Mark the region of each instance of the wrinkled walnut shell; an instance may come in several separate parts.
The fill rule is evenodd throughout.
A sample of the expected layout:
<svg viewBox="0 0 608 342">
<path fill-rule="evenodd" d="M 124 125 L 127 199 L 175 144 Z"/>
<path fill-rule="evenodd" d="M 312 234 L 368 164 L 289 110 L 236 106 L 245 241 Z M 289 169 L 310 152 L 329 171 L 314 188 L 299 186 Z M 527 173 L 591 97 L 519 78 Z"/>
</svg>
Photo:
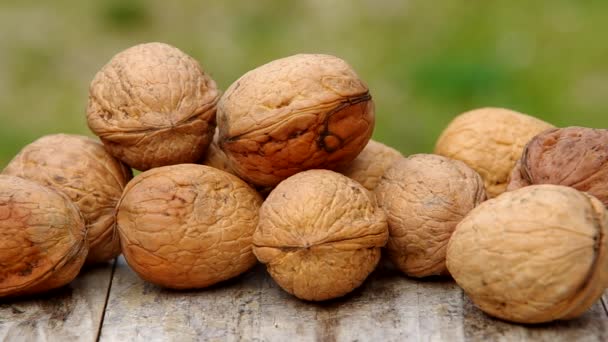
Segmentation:
<svg viewBox="0 0 608 342">
<path fill-rule="evenodd" d="M 381 248 L 389 238 L 385 214 L 376 204 L 374 196 L 358 183 L 340 174 L 326 170 L 310 170 L 295 175 L 280 183 L 270 194 L 260 209 L 260 220 L 254 236 L 254 252 L 260 262 L 265 263 L 272 278 L 286 291 L 301 299 L 317 301 L 340 297 L 359 287 L 380 260 Z"/>
<path fill-rule="evenodd" d="M 387 245 L 388 256 L 398 268 L 409 276 L 418 277 L 448 274 L 445 264 L 445 257 L 448 241 L 457 224 L 469 212 L 486 198 L 483 181 L 477 173 L 462 162 L 436 155 L 418 154 L 397 161 L 387 170 L 375 192 L 379 205 L 387 212 L 390 236 Z"/>
<path fill-rule="evenodd" d="M 243 179 L 258 186 L 274 186 L 287 177 L 304 170 L 316 168 L 335 168 L 349 163 L 361 152 L 370 138 L 374 127 L 374 106 L 368 88 L 347 63 L 337 57 L 326 55 L 299 54 L 271 62 L 248 72 L 230 86 L 218 104 L 218 124 L 220 131 L 220 146 L 230 160 L 232 169 Z"/>
<path fill-rule="evenodd" d="M 142 170 L 166 165 L 195 162 L 201 158 L 211 141 L 215 125 L 215 114 L 219 93 L 215 83 L 201 68 L 198 62 L 178 49 L 169 45 L 160 43 L 150 43 L 137 45 L 119 53 L 97 73 L 90 86 L 87 113 L 88 125 L 93 132 L 99 136 L 110 153 L 135 169 Z"/>
<path fill-rule="evenodd" d="M 599 299 L 608 284 L 608 241 L 605 236 L 608 231 L 608 219 L 605 207 L 596 198 L 568 187 L 553 185 L 534 185 L 507 193 L 481 204 L 459 223 L 448 245 L 447 258 L 447 267 L 458 284 L 478 307 L 490 315 L 510 321 L 525 323 L 537 323 L 574 318 L 580 315 Z"/>
<path fill-rule="evenodd" d="M 84 222 L 78 210 L 66 195 L 28 180 L 0 174 L 0 297 L 23 295 L 43 292 L 66 285 L 75 278 L 83 264 L 87 254 L 86 231 Z"/>
<path fill-rule="evenodd" d="M 168 288 L 181 289 L 203 288 L 243 273 L 257 263 L 252 251 L 252 236 L 258 221 L 258 210 L 262 201 L 257 192 L 235 176 L 211 167 L 192 164 L 182 164 L 153 169 L 136 176 L 127 186 L 118 206 L 117 225 L 125 258 L 130 267 L 145 280 Z"/>
<path fill-rule="evenodd" d="M 514 190 L 524 186 L 535 184 L 552 184 L 570 186 L 580 191 L 586 192 L 596 197 L 608 207 L 608 129 L 595 129 L 579 127 L 569 127 L 565 128 L 548 130 L 534 137 L 525 147 L 521 158 L 511 173 L 511 179 L 507 190 Z"/>
<path fill-rule="evenodd" d="M 495 197 L 506 190 L 510 173 L 520 156 L 526 143 L 537 134 L 554 126 L 530 116 L 506 109 L 496 108 L 483 108 L 464 113 L 455 118 L 442 133 L 437 142 L 434 153 L 462 161 L 480 174 L 484 181 L 488 197 Z"/>
<path fill-rule="evenodd" d="M 87 229 L 87 237 L 89 248 L 86 263 L 96 263 L 111 260 L 120 254 L 120 242 L 115 230 L 115 208 L 125 186 L 132 176 L 131 170 L 108 153 L 101 144 L 90 138 L 76 135 L 57 134 L 45 136 L 24 147 L 8 165 L 2 173 L 28 179 L 62 192 L 66 194 L 78 208 L 83 216 Z"/>
<path fill-rule="evenodd" d="M 373 191 L 376 187 L 385 171 L 393 162 L 402 157 L 400 152 L 392 148 L 374 140 L 370 140 L 366 146 L 353 162 L 344 167 L 335 170 L 355 180 L 363 185 L 368 190 Z"/>
</svg>

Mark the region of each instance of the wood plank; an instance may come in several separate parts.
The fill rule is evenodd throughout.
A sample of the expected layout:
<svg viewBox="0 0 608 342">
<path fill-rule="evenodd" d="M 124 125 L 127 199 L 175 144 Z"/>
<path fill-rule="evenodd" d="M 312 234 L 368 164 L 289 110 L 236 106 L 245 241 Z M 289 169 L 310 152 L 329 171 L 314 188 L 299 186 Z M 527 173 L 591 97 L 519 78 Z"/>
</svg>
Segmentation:
<svg viewBox="0 0 608 342">
<path fill-rule="evenodd" d="M 81 274 L 69 285 L 48 293 L 27 298 L 3 300 L 0 304 L 0 341 L 96 341 L 101 324 L 105 304 L 112 275 L 113 262 L 105 265 L 83 270 Z"/>
</svg>

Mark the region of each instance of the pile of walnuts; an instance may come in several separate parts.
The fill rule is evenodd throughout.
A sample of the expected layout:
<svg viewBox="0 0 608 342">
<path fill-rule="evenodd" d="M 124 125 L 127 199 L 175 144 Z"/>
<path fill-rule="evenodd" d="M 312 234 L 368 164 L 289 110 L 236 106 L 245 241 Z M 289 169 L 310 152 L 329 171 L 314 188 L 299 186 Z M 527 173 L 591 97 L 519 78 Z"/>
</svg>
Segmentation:
<svg viewBox="0 0 608 342">
<path fill-rule="evenodd" d="M 83 265 L 107 262 L 122 253 L 130 267 L 145 280 L 171 289 L 203 288 L 234 277 L 262 262 L 279 286 L 300 299 L 318 301 L 344 296 L 362 284 L 385 254 L 399 270 L 409 277 L 452 276 L 478 307 L 490 315 L 515 322 L 534 323 L 577 317 L 597 301 L 608 284 L 608 212 L 608 131 L 580 127 L 556 128 L 538 119 L 506 109 L 484 108 L 458 115 L 437 140 L 435 154 L 415 154 L 405 158 L 399 151 L 370 139 L 375 124 L 375 107 L 368 87 L 344 60 L 330 55 L 300 54 L 276 60 L 249 71 L 222 93 L 197 61 L 175 47 L 160 43 L 136 45 L 114 56 L 95 76 L 90 86 L 87 114 L 88 126 L 101 142 L 83 136 L 58 134 L 43 137 L 23 148 L 0 175 L 0 297 L 34 294 L 62 286 L 75 278 Z M 142 171 L 134 178 L 130 168 Z"/>
</svg>

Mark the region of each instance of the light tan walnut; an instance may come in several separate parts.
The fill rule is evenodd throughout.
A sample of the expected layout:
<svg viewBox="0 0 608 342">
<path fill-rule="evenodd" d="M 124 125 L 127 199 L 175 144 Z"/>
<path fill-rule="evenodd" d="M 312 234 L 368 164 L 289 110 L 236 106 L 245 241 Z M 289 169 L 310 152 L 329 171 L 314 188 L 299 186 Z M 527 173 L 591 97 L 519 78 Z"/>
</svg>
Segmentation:
<svg viewBox="0 0 608 342">
<path fill-rule="evenodd" d="M 286 291 L 301 299 L 319 301 L 343 296 L 359 286 L 375 268 L 381 256 L 381 249 L 386 243 L 388 236 L 386 217 L 383 211 L 377 206 L 374 196 L 358 183 L 338 173 L 327 170 L 309 170 L 295 175 L 280 183 L 270 194 L 260 209 L 260 220 L 254 236 L 254 252 L 258 259 L 267 266 L 267 270 L 275 281 Z"/>
<path fill-rule="evenodd" d="M 220 132 L 219 145 L 229 158 L 232 169 L 246 181 L 259 186 L 272 187 L 287 177 L 304 170 L 318 168 L 332 169 L 349 163 L 361 152 L 370 138 L 374 127 L 374 106 L 368 88 L 348 64 L 337 57 L 326 55 L 299 54 L 271 62 L 248 72 L 230 86 L 218 104 L 218 125 Z"/>
<path fill-rule="evenodd" d="M 436 155 L 424 154 L 418 154 L 396 161 L 385 173 L 375 191 L 378 204 L 387 212 L 390 236 L 387 246 L 389 258 L 398 268 L 409 276 L 418 277 L 447 274 L 445 259 L 447 244 L 456 226 L 465 215 L 486 198 L 483 181 L 477 173 L 462 162 Z"/>
<path fill-rule="evenodd" d="M 478 307 L 490 315 L 510 321 L 525 323 L 538 323 L 575 318 L 583 313 L 599 299 L 608 284 L 608 241 L 605 236 L 608 231 L 608 219 L 605 207 L 596 198 L 569 187 L 554 185 L 533 185 L 498 196 L 481 204 L 459 223 L 448 245 L 447 256 L 447 267 L 458 284 Z"/>
<path fill-rule="evenodd" d="M 446 157 L 463 161 L 480 174 L 484 181 L 488 197 L 495 197 L 506 190 L 510 172 L 520 157 L 526 143 L 537 134 L 554 126 L 530 116 L 506 109 L 496 108 L 483 108 L 464 113 L 456 117 L 443 132 L 436 143 L 435 153 Z"/>
<path fill-rule="evenodd" d="M 378 184 L 386 169 L 395 161 L 402 157 L 402 154 L 398 151 L 377 141 L 370 140 L 366 146 L 353 162 L 344 167 L 335 170 L 357 181 L 363 185 L 368 190 L 373 191 Z"/>
<path fill-rule="evenodd" d="M 90 86 L 87 113 L 88 125 L 93 132 L 98 135 L 111 154 L 132 167 L 141 171 L 156 167 L 174 164 L 196 162 L 201 158 L 211 141 L 215 125 L 216 104 L 219 97 L 219 92 L 213 79 L 202 70 L 198 62 L 177 48 L 161 43 L 148 43 L 134 46 L 117 54 L 95 76 Z"/>
</svg>

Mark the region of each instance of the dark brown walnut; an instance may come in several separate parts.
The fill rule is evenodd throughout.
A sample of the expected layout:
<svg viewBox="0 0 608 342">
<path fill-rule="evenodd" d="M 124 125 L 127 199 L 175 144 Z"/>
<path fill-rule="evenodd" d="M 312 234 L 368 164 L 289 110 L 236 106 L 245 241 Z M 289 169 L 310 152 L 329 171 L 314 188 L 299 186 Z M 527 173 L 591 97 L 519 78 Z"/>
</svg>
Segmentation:
<svg viewBox="0 0 608 342">
<path fill-rule="evenodd" d="M 86 227 L 78 210 L 66 195 L 28 180 L 12 176 L 0 175 L 0 297 L 14 296 L 39 293 L 66 285 L 75 278 L 83 264 L 87 254 Z"/>
<path fill-rule="evenodd" d="M 342 296 L 360 286 L 379 261 L 382 249 L 388 238 L 386 215 L 377 205 L 374 196 L 357 182 L 340 174 L 327 170 L 311 170 L 296 174 L 282 182 L 272 191 L 260 209 L 260 220 L 253 239 L 255 254 L 260 262 L 265 263 L 271 276 L 284 290 L 303 300 L 320 301 Z"/>
<path fill-rule="evenodd" d="M 2 173 L 28 179 L 53 188 L 66 194 L 76 205 L 84 217 L 87 228 L 87 236 L 89 247 L 89 251 L 86 262 L 93 263 L 108 261 L 120 254 L 120 243 L 115 229 L 115 208 L 125 186 L 132 176 L 131 170 L 109 154 L 99 142 L 83 136 L 60 134 L 56 134 L 43 137 L 26 146 L 8 165 Z"/>
<path fill-rule="evenodd" d="M 569 187 L 554 185 L 534 185 L 503 194 L 481 204 L 470 212 L 458 225 L 448 245 L 447 256 L 447 267 L 457 283 L 480 309 L 493 316 L 510 321 L 525 323 L 537 323 L 576 318 L 599 300 L 608 284 L 608 239 L 608 214 L 601 202 L 594 197 Z"/>
<path fill-rule="evenodd" d="M 219 92 L 213 79 L 202 70 L 198 62 L 177 48 L 161 43 L 148 43 L 134 46 L 116 55 L 97 73 L 90 86 L 87 113 L 88 125 L 93 132 L 98 135 L 111 154 L 136 169 L 141 170 L 167 165 L 199 161 L 211 141 L 215 125 L 216 104 L 219 97 Z"/>
<path fill-rule="evenodd" d="M 230 160 L 232 169 L 246 181 L 259 186 L 274 186 L 287 177 L 304 170 L 316 168 L 333 169 L 349 163 L 361 152 L 370 138 L 374 127 L 374 105 L 368 88 L 348 64 L 337 57 L 326 55 L 299 54 L 271 62 L 248 72 L 230 86 L 218 104 L 218 124 L 220 131 L 220 146 Z"/>
<path fill-rule="evenodd" d="M 257 192 L 235 176 L 208 166 L 189 164 L 182 164 L 152 169 L 137 176 L 127 185 L 118 207 L 117 222 L 124 256 L 130 267 L 145 280 L 168 288 L 181 289 L 203 288 L 243 273 L 257 263 L 252 251 L 252 236 L 258 221 L 258 211 L 262 201 Z"/>
<path fill-rule="evenodd" d="M 552 184 L 570 186 L 580 191 L 586 192 L 596 197 L 608 207 L 608 129 L 595 129 L 580 127 L 568 127 L 566 128 L 548 130 L 534 137 L 525 147 L 521 158 L 512 172 L 510 181 L 507 190 L 514 190 L 524 186 L 535 184 Z"/>
<path fill-rule="evenodd" d="M 398 268 L 409 276 L 418 277 L 448 274 L 445 264 L 445 259 L 447 244 L 456 226 L 469 212 L 486 198 L 483 180 L 477 173 L 462 162 L 436 155 L 424 154 L 418 154 L 405 158 L 401 158 L 388 168 L 375 192 L 379 205 L 387 212 L 390 235 L 387 246 L 389 257 Z"/>
<path fill-rule="evenodd" d="M 377 141 L 370 140 L 366 146 L 353 162 L 344 167 L 335 170 L 357 181 L 363 185 L 368 190 L 373 191 L 378 184 L 386 169 L 395 161 L 402 157 L 402 154 L 398 151 Z"/>
</svg>

